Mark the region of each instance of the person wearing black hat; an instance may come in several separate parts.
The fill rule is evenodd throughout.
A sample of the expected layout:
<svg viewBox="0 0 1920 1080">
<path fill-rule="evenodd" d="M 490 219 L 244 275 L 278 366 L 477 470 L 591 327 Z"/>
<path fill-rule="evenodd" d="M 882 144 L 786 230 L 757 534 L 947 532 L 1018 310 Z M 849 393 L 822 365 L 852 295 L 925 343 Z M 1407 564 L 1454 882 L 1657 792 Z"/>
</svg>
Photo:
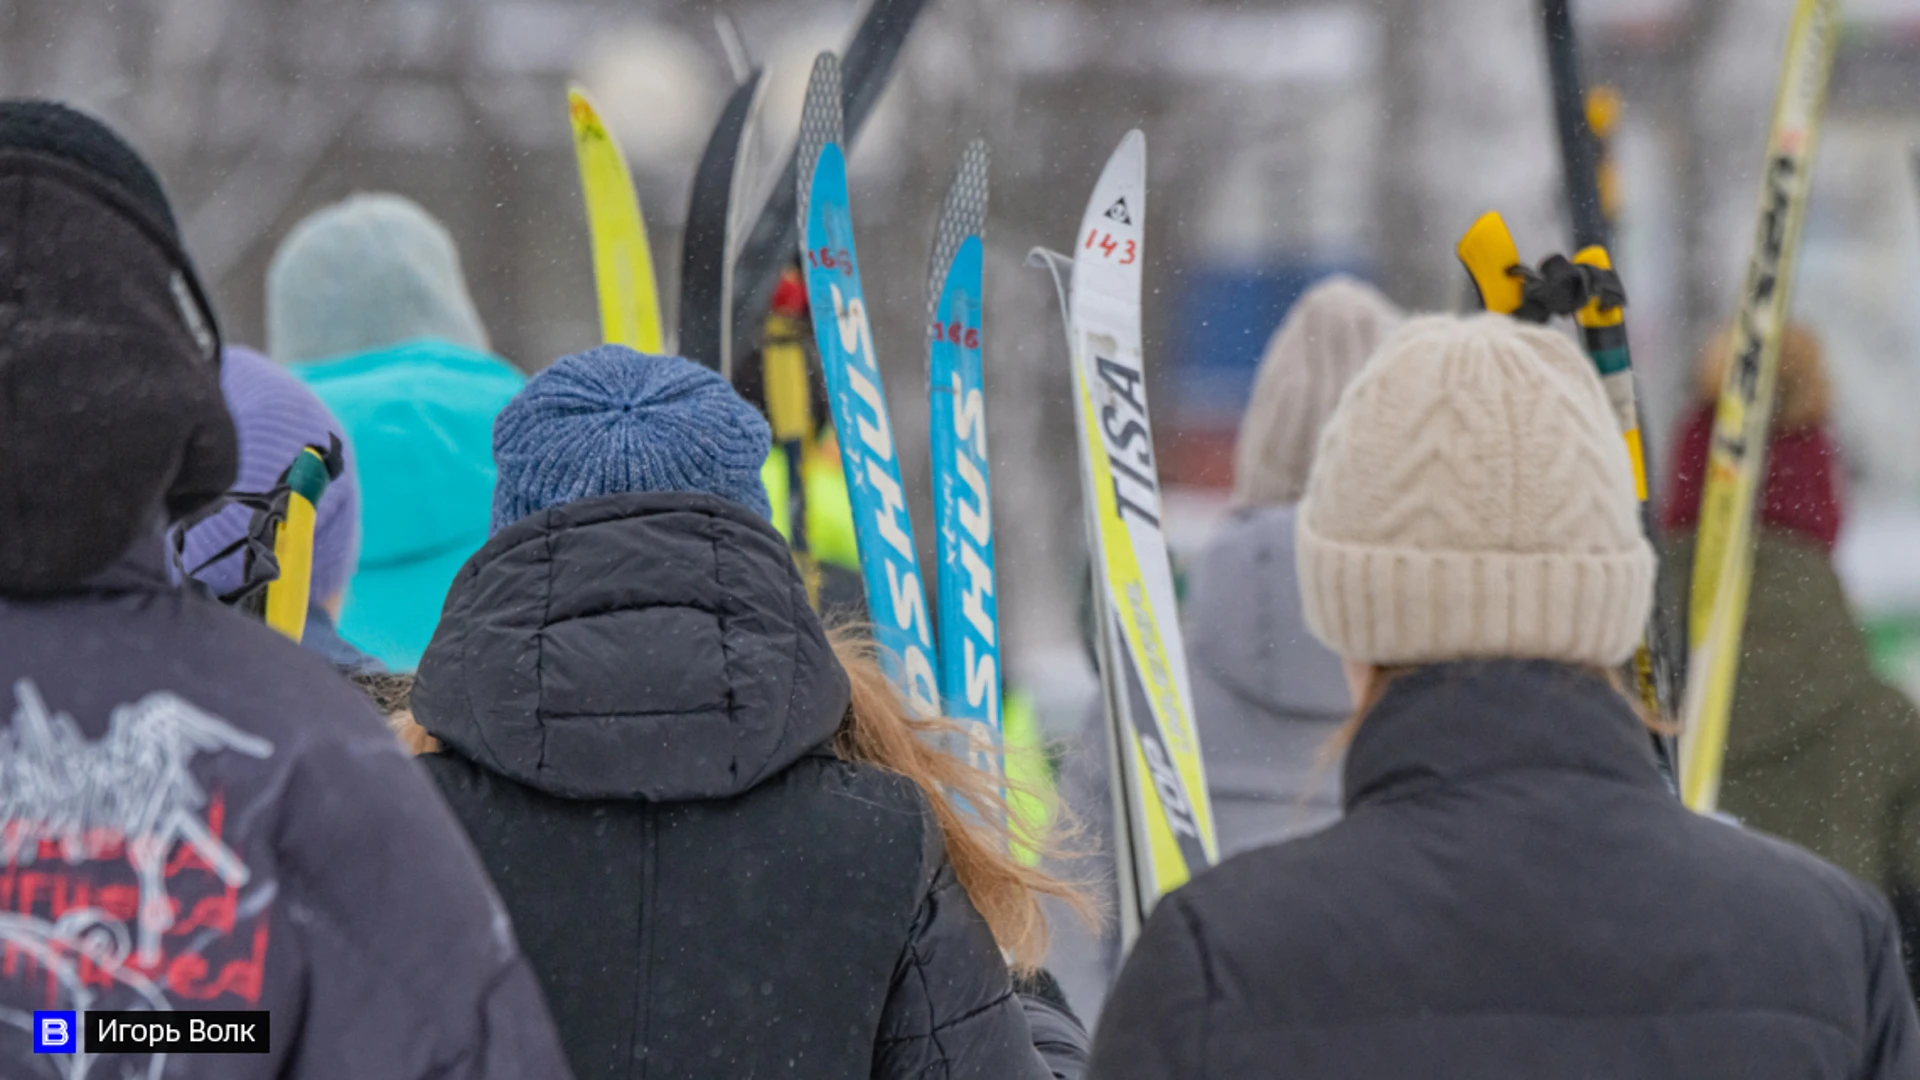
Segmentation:
<svg viewBox="0 0 1920 1080">
<path fill-rule="evenodd" d="M 0 703 L 0 923 L 0 1076 L 67 1075 L 66 1058 L 34 1056 L 38 1010 L 265 1010 L 269 1054 L 198 1058 L 196 1077 L 564 1077 L 568 1074 L 540 996 L 496 898 L 455 824 L 359 694 L 315 655 L 201 594 L 169 585 L 163 536 L 169 525 L 217 501 L 236 476 L 237 436 L 220 394 L 220 332 L 158 180 L 137 154 L 101 123 L 56 103 L 0 100 Z M 91 1060 L 96 1074 L 159 1075 L 158 1052 Z"/>
</svg>

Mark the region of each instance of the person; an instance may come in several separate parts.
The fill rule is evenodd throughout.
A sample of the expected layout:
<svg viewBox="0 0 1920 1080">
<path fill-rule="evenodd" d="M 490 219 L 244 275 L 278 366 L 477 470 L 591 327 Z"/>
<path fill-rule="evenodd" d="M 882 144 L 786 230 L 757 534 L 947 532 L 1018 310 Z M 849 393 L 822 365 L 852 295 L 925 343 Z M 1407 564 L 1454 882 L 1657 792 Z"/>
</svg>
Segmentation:
<svg viewBox="0 0 1920 1080">
<path fill-rule="evenodd" d="M 222 393 L 237 432 L 239 452 L 237 490 L 256 493 L 270 490 L 305 446 L 327 447 L 330 439 L 340 439 L 347 468 L 325 491 L 315 509 L 310 603 L 301 643 L 347 674 L 371 674 L 384 670 L 380 663 L 341 638 L 334 625 L 359 551 L 359 494 L 352 467 L 352 449 L 341 426 L 315 395 L 278 365 L 252 350 L 230 345 L 223 352 L 220 377 Z M 181 547 L 181 566 L 217 597 L 230 594 L 243 584 L 244 552 L 229 549 L 246 535 L 253 513 L 241 505 L 228 505 L 186 530 Z"/>
<path fill-rule="evenodd" d="M 138 154 L 98 121 L 52 102 L 0 101 L 0 247 L 8 309 L 0 337 L 0 686 L 9 714 L 0 747 L 0 1076 L 178 1075 L 167 1054 L 35 1055 L 35 1011 L 265 1010 L 269 1053 L 192 1058 L 194 1075 L 221 1078 L 566 1078 L 566 1067 L 535 982 L 482 870 L 441 802 L 359 695 L 318 656 L 167 577 L 163 530 L 229 489 L 241 455 L 221 389 L 220 333 L 157 178 Z"/>
<path fill-rule="evenodd" d="M 393 670 L 413 670 L 431 634 L 455 570 L 485 541 L 494 475 L 489 446 L 494 417 L 526 380 L 517 368 L 488 352 L 489 342 L 462 275 L 458 252 L 446 229 L 417 204 L 394 194 L 359 194 L 315 212 L 295 226 L 277 250 L 269 267 L 266 302 L 268 353 L 302 380 L 342 422 L 354 448 L 363 509 L 363 546 L 338 621 L 340 635 Z"/>
<path fill-rule="evenodd" d="M 1086 1036 L 1044 978 L 1015 993 L 1003 952 L 1024 969 L 1045 949 L 1037 896 L 1072 893 L 1010 855 L 997 779 L 948 751 L 950 724 L 911 716 L 858 634 L 829 635 L 809 606 L 805 586 L 770 515 L 759 472 L 771 439 L 765 422 L 718 375 L 685 360 L 604 345 L 546 368 L 502 412 L 496 430 L 495 534 L 458 574 L 410 695 L 413 718 L 442 749 L 422 759 L 491 871 L 540 975 L 576 1074 L 705 1077 L 1079 1076 Z"/>
<path fill-rule="evenodd" d="M 1379 348 L 1329 419 L 1295 524 L 1302 609 L 1311 632 L 1343 659 L 1357 707 L 1345 764 L 1345 817 L 1319 833 L 1240 855 L 1204 873 L 1154 909 L 1101 1016 L 1089 1074 L 1101 1080 L 1174 1077 L 1780 1077 L 1920 1076 L 1920 1039 L 1886 902 L 1843 872 L 1786 843 L 1688 812 L 1663 784 L 1641 718 L 1614 670 L 1630 656 L 1652 604 L 1655 553 L 1640 531 L 1632 470 L 1598 375 L 1564 335 L 1485 314 L 1413 318 Z"/>
<path fill-rule="evenodd" d="M 1751 584 L 1722 781 L 1720 808 L 1747 824 L 1798 843 L 1889 894 L 1901 923 L 1909 977 L 1920 984 L 1920 713 L 1906 697 L 1874 676 L 1860 629 L 1831 560 L 1844 518 L 1838 478 L 1840 456 L 1828 432 L 1831 390 L 1818 337 L 1797 323 L 1785 333 L 1758 513 Z M 1688 597 L 1714 404 L 1731 355 L 1731 333 L 1712 338 L 1697 364 L 1696 403 L 1682 419 L 1663 518 L 1671 543 L 1662 571 L 1668 597 Z"/>
<path fill-rule="evenodd" d="M 1346 275 L 1334 275 L 1303 293 L 1267 346 L 1238 435 L 1234 456 L 1233 511 L 1194 563 L 1185 614 L 1196 727 L 1200 737 L 1222 857 L 1321 829 L 1339 816 L 1339 769 L 1322 752 L 1352 708 L 1338 658 L 1312 638 L 1300 618 L 1299 585 L 1294 576 L 1293 525 L 1322 427 L 1345 387 L 1403 315 L 1373 287 Z"/>
</svg>

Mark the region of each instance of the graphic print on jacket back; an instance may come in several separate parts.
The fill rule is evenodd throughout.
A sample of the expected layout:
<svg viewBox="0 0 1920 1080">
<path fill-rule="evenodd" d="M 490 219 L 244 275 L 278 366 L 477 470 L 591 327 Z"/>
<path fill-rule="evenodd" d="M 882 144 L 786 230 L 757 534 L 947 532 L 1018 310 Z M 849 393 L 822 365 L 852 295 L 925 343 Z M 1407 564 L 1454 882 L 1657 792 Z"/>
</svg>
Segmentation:
<svg viewBox="0 0 1920 1080">
<path fill-rule="evenodd" d="M 225 839 L 228 809 L 221 787 L 203 788 L 191 768 L 201 758 L 230 753 L 265 760 L 274 752 L 271 742 L 236 728 L 170 692 L 154 692 L 112 709 L 106 735 L 90 742 L 73 718 L 44 700 L 32 679 L 15 682 L 10 725 L 0 731 L 0 1033 L 12 1026 L 28 1039 L 33 1009 L 170 1011 L 174 1006 L 256 1008 L 261 1000 L 274 883 L 256 879 Z M 81 1080 L 99 1060 L 77 1055 L 45 1058 L 67 1080 Z M 125 1074 L 158 1077 L 166 1055 L 154 1055 L 144 1071 Z"/>
</svg>

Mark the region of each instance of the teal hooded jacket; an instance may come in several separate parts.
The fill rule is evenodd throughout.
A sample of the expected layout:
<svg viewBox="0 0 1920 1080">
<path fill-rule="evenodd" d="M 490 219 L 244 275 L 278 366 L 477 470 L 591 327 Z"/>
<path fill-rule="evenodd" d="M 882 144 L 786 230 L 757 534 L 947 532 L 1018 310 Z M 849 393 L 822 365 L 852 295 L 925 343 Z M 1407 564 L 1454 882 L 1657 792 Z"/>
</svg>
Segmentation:
<svg viewBox="0 0 1920 1080">
<path fill-rule="evenodd" d="M 394 670 L 413 670 L 430 639 L 455 572 L 488 538 L 495 475 L 491 431 L 496 415 L 527 381 L 520 371 L 497 356 L 437 340 L 421 339 L 337 359 L 292 364 L 291 369 L 340 420 L 354 446 L 362 503 L 363 538 L 359 564 L 349 584 L 338 627 L 340 635 Z"/>
</svg>

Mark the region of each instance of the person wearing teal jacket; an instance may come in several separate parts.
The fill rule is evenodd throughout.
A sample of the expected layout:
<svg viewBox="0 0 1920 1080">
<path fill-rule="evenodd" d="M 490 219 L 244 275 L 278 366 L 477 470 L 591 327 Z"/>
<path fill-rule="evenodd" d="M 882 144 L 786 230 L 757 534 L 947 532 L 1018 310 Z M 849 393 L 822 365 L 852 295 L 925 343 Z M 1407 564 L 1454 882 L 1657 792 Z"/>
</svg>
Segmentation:
<svg viewBox="0 0 1920 1080">
<path fill-rule="evenodd" d="M 516 367 L 488 351 L 488 339 L 462 275 L 457 249 L 445 228 L 417 204 L 394 194 L 361 194 L 319 210 L 295 226 L 274 255 L 267 281 L 268 350 L 313 390 L 344 426 L 357 452 L 355 464 L 362 497 L 362 548 L 337 626 L 341 636 L 394 670 L 412 670 L 430 639 L 455 572 L 488 537 L 495 470 L 491 454 L 493 419 L 527 380 Z"/>
</svg>

